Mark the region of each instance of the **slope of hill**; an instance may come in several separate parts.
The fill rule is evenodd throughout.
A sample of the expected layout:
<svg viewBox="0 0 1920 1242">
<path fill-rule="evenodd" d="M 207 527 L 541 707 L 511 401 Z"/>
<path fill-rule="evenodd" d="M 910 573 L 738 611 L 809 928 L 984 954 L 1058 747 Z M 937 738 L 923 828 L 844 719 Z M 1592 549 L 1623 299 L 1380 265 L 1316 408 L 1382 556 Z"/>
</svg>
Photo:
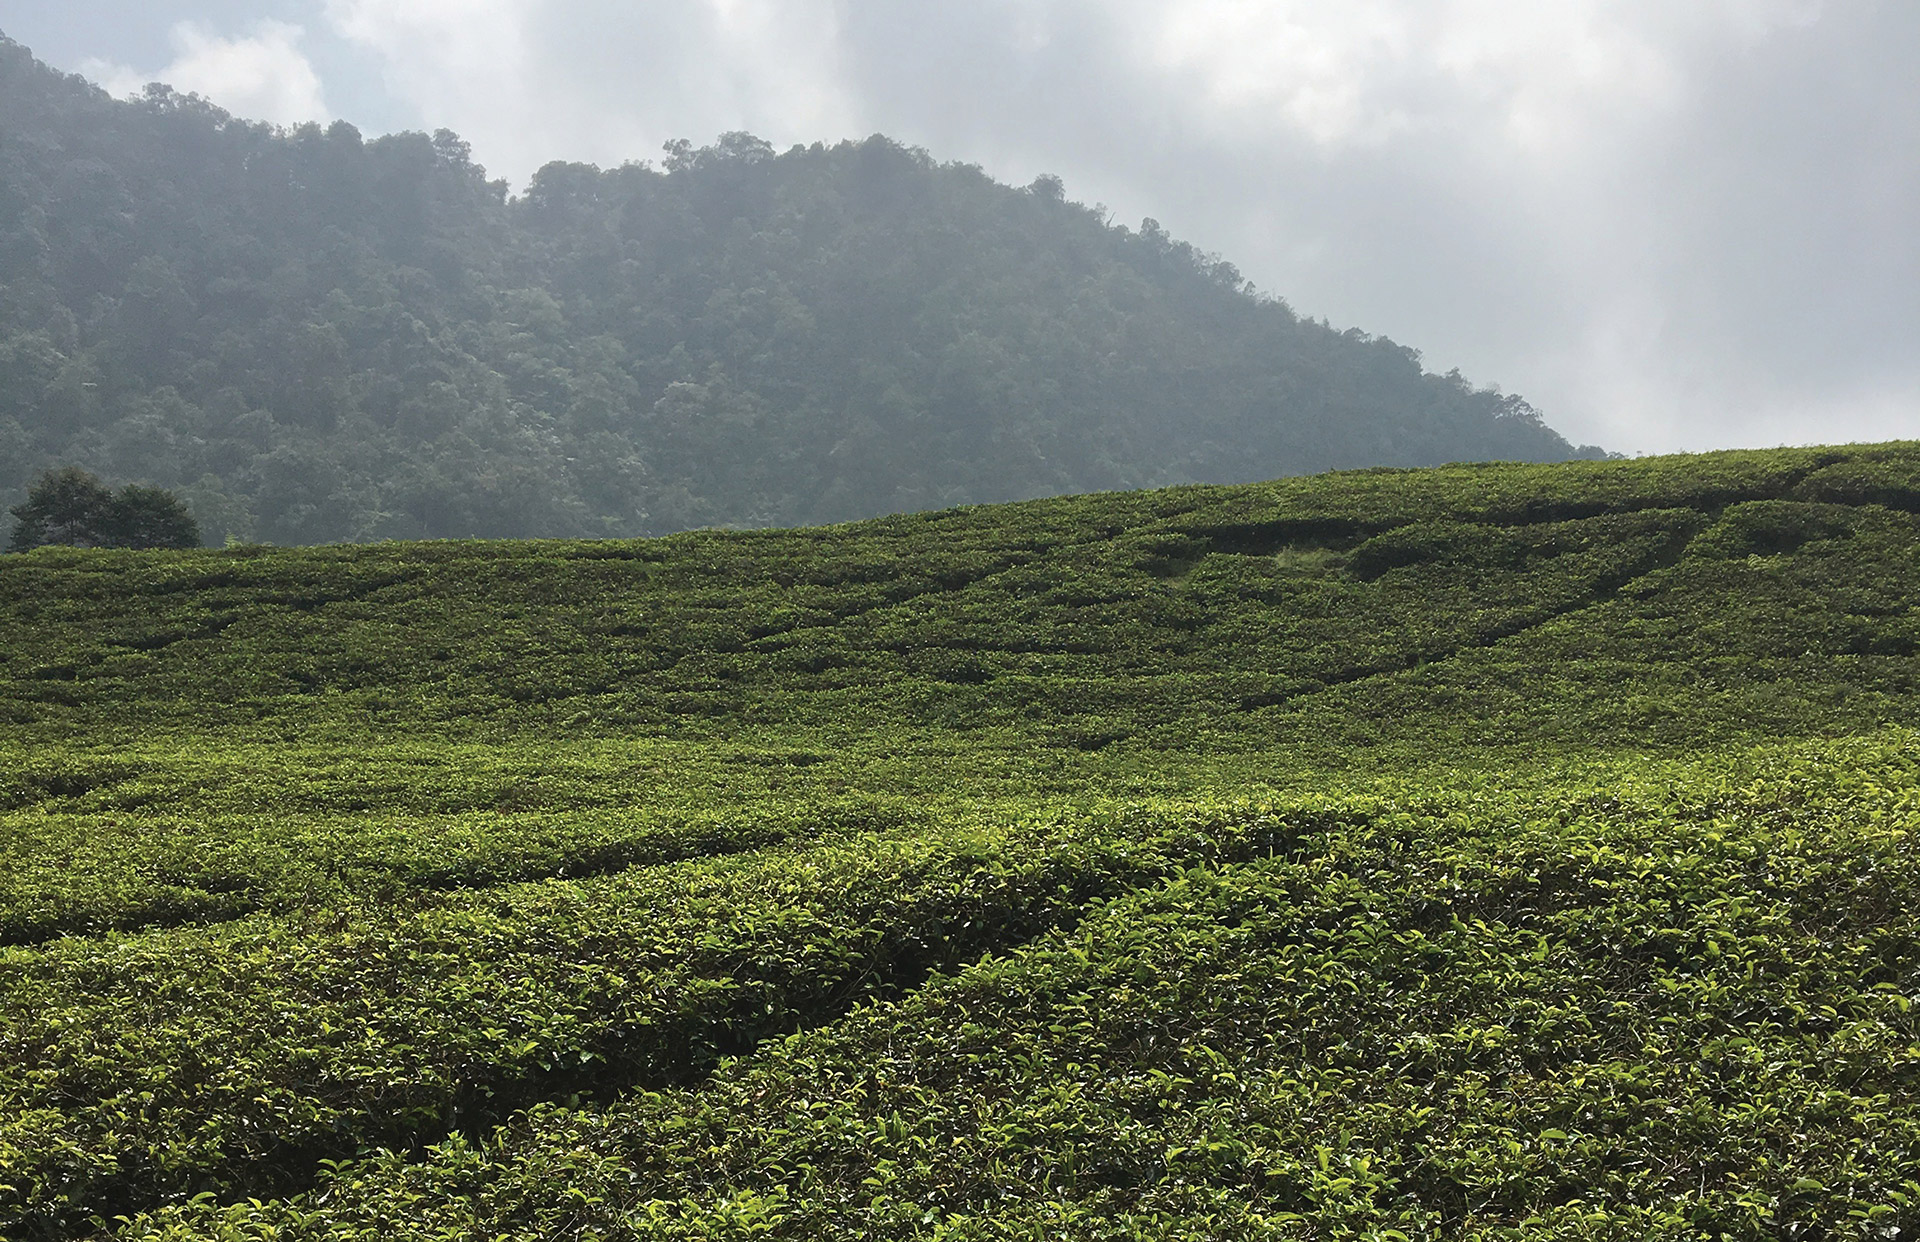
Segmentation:
<svg viewBox="0 0 1920 1242">
<path fill-rule="evenodd" d="M 47 548 L 0 566 L 0 1232 L 16 1238 L 1770 1238 L 1889 1239 L 1920 1226 L 1920 733 L 1920 444 L 1379 472 L 1025 502 L 805 530 L 697 533 L 641 542 L 456 543 L 145 553 Z"/>
<path fill-rule="evenodd" d="M 1421 371 L 1417 355 L 1387 340 L 1334 331 L 1249 292 L 1232 266 L 1173 241 L 1149 221 L 1134 232 L 1061 197 L 1052 181 L 1020 191 L 881 139 L 776 152 L 744 134 L 670 152 L 663 168 L 549 165 L 517 199 L 476 167 L 451 133 L 364 139 L 347 124 L 277 132 L 167 91 L 122 103 L 0 41 L 0 492 L 17 492 L 34 469 L 58 463 L 185 490 L 208 533 L 287 543 L 403 537 L 642 535 L 698 526 L 795 524 L 1075 491 L 1259 478 L 1346 466 L 1566 458 L 1576 452 L 1520 401 Z"/>
</svg>

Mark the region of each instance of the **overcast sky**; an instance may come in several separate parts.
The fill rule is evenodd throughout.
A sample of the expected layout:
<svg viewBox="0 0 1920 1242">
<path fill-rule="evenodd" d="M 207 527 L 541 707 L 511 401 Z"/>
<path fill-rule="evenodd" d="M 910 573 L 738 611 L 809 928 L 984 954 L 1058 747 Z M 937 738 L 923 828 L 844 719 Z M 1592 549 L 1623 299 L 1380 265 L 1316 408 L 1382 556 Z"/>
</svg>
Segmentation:
<svg viewBox="0 0 1920 1242">
<path fill-rule="evenodd" d="M 152 79 L 204 94 L 234 113 L 284 122 L 345 117 L 366 132 L 451 127 L 472 142 L 476 159 L 518 185 L 550 158 L 612 164 L 657 156 L 663 141 L 746 128 L 781 145 L 883 133 L 1015 183 L 1056 172 L 1073 198 L 1105 204 L 1126 223 L 1152 215 L 1173 233 L 1223 255 L 1302 313 L 1390 336 L 1423 351 L 1428 365 L 1524 394 L 1568 437 L 1631 452 L 1920 436 L 1920 2 L 1906 0 L 1062 0 L 180 0 L 0 0 L 0 28 L 48 62 L 125 93 Z"/>
</svg>

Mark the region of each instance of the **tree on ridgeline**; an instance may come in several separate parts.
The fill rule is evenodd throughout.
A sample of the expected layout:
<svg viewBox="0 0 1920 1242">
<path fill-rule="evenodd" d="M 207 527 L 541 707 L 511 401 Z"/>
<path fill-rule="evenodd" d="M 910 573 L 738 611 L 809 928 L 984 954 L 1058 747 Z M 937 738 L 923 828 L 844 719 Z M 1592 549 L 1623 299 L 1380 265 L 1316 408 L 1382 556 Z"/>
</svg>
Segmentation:
<svg viewBox="0 0 1920 1242">
<path fill-rule="evenodd" d="M 27 500 L 9 510 L 17 522 L 8 550 L 18 552 L 49 544 L 89 547 L 103 545 L 108 537 L 105 522 L 113 503 L 113 493 L 97 477 L 74 466 L 44 472 L 29 486 Z"/>
<path fill-rule="evenodd" d="M 16 553 L 47 545 L 138 548 L 188 548 L 200 546 L 199 527 L 183 502 L 166 489 L 131 483 L 116 493 L 92 473 L 69 466 L 44 472 L 28 487 L 27 500 L 9 510 L 17 522 L 8 549 Z"/>
<path fill-rule="evenodd" d="M 198 524 L 184 503 L 169 490 L 152 486 L 129 484 L 115 496 L 107 524 L 109 546 L 143 549 L 156 548 L 191 548 L 201 546 Z"/>
</svg>

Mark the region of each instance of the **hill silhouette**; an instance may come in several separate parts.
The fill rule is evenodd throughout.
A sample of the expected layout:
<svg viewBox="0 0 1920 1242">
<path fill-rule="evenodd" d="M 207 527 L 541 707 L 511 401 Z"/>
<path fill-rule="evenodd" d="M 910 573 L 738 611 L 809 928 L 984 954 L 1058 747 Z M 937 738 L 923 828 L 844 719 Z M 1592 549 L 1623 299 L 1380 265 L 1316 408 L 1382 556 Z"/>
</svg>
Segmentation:
<svg viewBox="0 0 1920 1242">
<path fill-rule="evenodd" d="M 1066 197 L 1055 177 L 1017 189 L 881 137 L 779 151 L 746 133 L 670 146 L 660 166 L 546 165 L 519 196 L 474 163 L 457 135 L 404 133 L 367 140 L 348 123 L 277 130 L 160 86 L 129 102 L 43 65 L 0 35 L 0 507 L 39 469 L 62 464 L 183 491 L 209 536 L 292 543 L 401 537 L 642 535 L 700 526 L 805 524 L 966 503 L 1189 482 L 1235 482 L 1342 467 L 1598 455 L 1567 444 L 1523 400 L 1422 370 L 1418 353 L 1383 338 L 1329 328 L 1250 288 L 1232 264 L 1171 238 L 1151 219 L 1129 229 Z"/>
</svg>

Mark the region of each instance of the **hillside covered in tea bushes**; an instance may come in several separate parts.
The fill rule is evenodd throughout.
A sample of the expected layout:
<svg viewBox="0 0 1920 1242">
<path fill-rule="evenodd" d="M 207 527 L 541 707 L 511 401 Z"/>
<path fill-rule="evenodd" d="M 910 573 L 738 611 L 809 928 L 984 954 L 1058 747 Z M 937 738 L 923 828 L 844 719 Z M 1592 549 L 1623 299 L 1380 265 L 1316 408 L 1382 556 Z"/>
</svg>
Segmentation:
<svg viewBox="0 0 1920 1242">
<path fill-rule="evenodd" d="M 1896 444 L 1593 462 L 1390 470 L 1032 501 L 806 529 L 691 533 L 643 541 L 459 542 L 179 551 L 42 548 L 0 562 L 0 1235 L 22 1239 L 860 1238 L 1897 1239 L 1920 1224 L 1920 447 Z"/>
<path fill-rule="evenodd" d="M 1130 229 L 1065 196 L 1056 178 L 1019 189 L 880 137 L 779 151 L 746 133 L 672 146 L 657 166 L 549 164 L 517 196 L 471 161 L 467 145 L 448 131 L 365 138 L 347 122 L 276 130 L 163 88 L 128 102 L 46 66 L 0 35 L 0 509 L 41 469 L 66 465 L 183 492 L 208 538 L 306 543 L 428 537 L 631 536 L 718 525 L 788 525 L 1045 495 L 1198 481 L 1231 482 L 1340 467 L 1599 455 L 1566 443 L 1524 400 L 1423 370 L 1418 353 L 1386 339 L 1328 327 L 1252 290 L 1231 264 L 1174 239 L 1150 220 Z"/>
</svg>

